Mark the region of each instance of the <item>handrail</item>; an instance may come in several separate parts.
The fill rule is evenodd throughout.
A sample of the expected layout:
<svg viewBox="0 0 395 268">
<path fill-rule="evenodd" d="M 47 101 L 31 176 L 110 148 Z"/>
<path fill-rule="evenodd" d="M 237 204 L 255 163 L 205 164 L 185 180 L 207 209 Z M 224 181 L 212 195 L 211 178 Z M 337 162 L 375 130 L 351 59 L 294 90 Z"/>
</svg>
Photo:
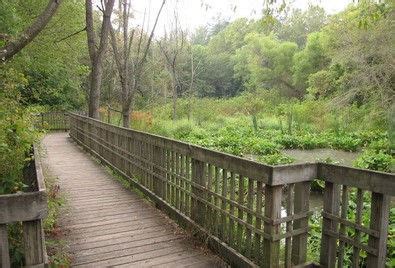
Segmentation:
<svg viewBox="0 0 395 268">
<path fill-rule="evenodd" d="M 265 165 L 253 161 L 152 134 L 111 125 L 88 117 L 70 113 L 70 136 L 92 154 L 130 180 L 131 184 L 141 190 L 172 217 L 184 225 L 195 228 L 199 234 L 203 235 L 211 248 L 218 252 L 232 264 L 238 266 L 251 266 L 276 267 L 280 265 L 302 265 L 306 263 L 308 246 L 307 241 L 309 226 L 308 221 L 310 213 L 309 204 L 310 184 L 312 180 L 318 178 L 324 181 L 322 238 L 320 264 L 329 267 L 338 261 L 342 261 L 346 246 L 353 247 L 352 259 L 355 264 L 360 264 L 359 254 L 361 250 L 366 252 L 368 264 L 372 267 L 384 266 L 386 254 L 386 243 L 390 196 L 395 196 L 395 178 L 393 174 L 353 168 L 323 163 L 294 164 L 278 166 Z M 366 191 L 371 192 L 371 206 L 369 228 L 363 225 L 361 219 L 363 207 L 363 195 Z M 347 210 L 351 192 L 356 192 L 356 221 L 347 218 Z M 360 233 L 366 233 L 369 237 L 367 244 L 361 242 Z M 346 231 L 346 227 L 353 229 L 356 235 L 351 238 Z"/>
<path fill-rule="evenodd" d="M 18 222 L 22 222 L 25 263 L 26 267 L 32 267 L 43 266 L 47 262 L 47 258 L 45 246 L 45 241 L 42 221 L 47 215 L 48 210 L 47 203 L 47 194 L 45 186 L 44 177 L 42 171 L 40 157 L 38 151 L 37 145 L 33 145 L 33 158 L 25 173 L 26 180 L 31 180 L 33 191 L 13 194 L 8 194 L 0 195 L 0 254 L 1 256 L 0 261 L 1 267 L 10 267 L 9 247 L 8 242 L 7 224 Z"/>
</svg>

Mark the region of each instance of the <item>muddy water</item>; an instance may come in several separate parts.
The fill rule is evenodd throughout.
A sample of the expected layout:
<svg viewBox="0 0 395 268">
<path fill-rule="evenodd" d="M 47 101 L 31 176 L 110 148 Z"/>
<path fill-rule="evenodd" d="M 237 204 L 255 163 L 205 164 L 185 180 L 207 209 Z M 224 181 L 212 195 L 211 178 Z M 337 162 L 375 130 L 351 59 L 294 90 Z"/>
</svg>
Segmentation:
<svg viewBox="0 0 395 268">
<path fill-rule="evenodd" d="M 359 154 L 359 152 L 348 152 L 340 150 L 328 149 L 314 149 L 310 150 L 290 149 L 282 150 L 283 153 L 295 159 L 294 163 L 298 163 L 315 162 L 320 160 L 323 161 L 330 158 L 334 163 L 347 166 L 352 166 L 355 160 Z"/>
<path fill-rule="evenodd" d="M 334 163 L 347 166 L 353 166 L 353 163 L 359 154 L 359 152 L 348 152 L 340 150 L 328 149 L 314 149 L 310 150 L 292 149 L 288 149 L 286 150 L 282 150 L 283 153 L 293 158 L 295 163 L 303 163 L 312 162 L 323 161 L 330 158 Z M 317 211 L 321 211 L 322 207 L 322 193 L 314 192 L 310 192 L 310 210 Z M 257 160 L 257 156 L 253 155 L 245 155 L 246 158 L 253 160 Z M 282 216 L 286 216 L 285 207 L 282 210 Z"/>
</svg>

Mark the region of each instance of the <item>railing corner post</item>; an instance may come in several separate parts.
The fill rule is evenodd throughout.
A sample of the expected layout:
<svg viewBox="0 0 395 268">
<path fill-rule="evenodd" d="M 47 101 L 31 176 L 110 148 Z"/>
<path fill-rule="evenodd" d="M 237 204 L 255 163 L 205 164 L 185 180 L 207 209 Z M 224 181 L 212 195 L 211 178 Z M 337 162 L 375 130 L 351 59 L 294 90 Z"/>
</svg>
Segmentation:
<svg viewBox="0 0 395 268">
<path fill-rule="evenodd" d="M 161 198 L 164 198 L 165 190 L 163 186 L 162 177 L 163 179 L 163 171 L 159 168 L 162 166 L 163 158 L 162 152 L 163 152 L 161 147 L 155 145 L 153 146 L 152 147 L 153 167 L 153 175 L 154 173 L 153 180 L 153 190 L 156 195 Z"/>
<path fill-rule="evenodd" d="M 309 210 L 310 182 L 311 181 L 306 181 L 304 182 L 296 183 L 294 189 L 295 192 L 294 197 L 294 212 L 295 214 L 308 212 Z M 307 254 L 307 245 L 308 233 L 304 233 L 299 235 L 292 238 L 292 253 L 291 260 L 293 265 L 302 264 L 306 262 Z M 309 224 L 308 216 L 294 221 L 293 229 L 297 229 L 302 228 L 307 228 Z"/>
<path fill-rule="evenodd" d="M 279 267 L 280 253 L 280 241 L 276 238 L 280 233 L 280 224 L 274 222 L 281 217 L 281 205 L 282 189 L 282 185 L 273 186 L 267 185 L 265 187 L 265 206 L 264 213 L 266 217 L 270 218 L 271 223 L 265 222 L 264 227 L 264 233 L 268 236 L 264 238 L 264 246 L 263 267 Z"/>
<path fill-rule="evenodd" d="M 26 266 L 33 266 L 35 265 L 44 264 L 45 260 L 45 255 L 44 238 L 42 228 L 42 219 L 38 219 L 40 220 L 26 221 L 22 223 L 23 227 L 23 236 L 25 252 L 25 262 Z"/>
<path fill-rule="evenodd" d="M 334 220 L 323 217 L 322 234 L 320 254 L 320 264 L 326 267 L 335 267 L 336 263 L 337 245 L 337 237 L 334 236 L 338 234 L 338 222 Z M 325 182 L 325 185 L 323 197 L 323 212 L 331 214 L 338 216 L 339 212 L 339 202 L 340 196 L 339 185 L 331 182 Z"/>
<path fill-rule="evenodd" d="M 196 184 L 200 186 L 205 187 L 206 183 L 206 179 L 204 175 L 204 162 L 192 158 L 192 195 L 196 196 L 197 198 L 192 197 L 193 200 L 192 205 L 191 214 L 191 218 L 200 225 L 204 226 L 205 222 L 206 212 L 205 204 L 198 199 L 205 199 L 204 191 L 193 185 Z"/>
<path fill-rule="evenodd" d="M 378 231 L 380 237 L 369 236 L 368 245 L 373 248 L 377 249 L 377 255 L 375 255 L 368 253 L 367 258 L 367 267 L 384 267 L 386 260 L 386 245 L 388 233 L 389 215 L 389 210 L 390 198 L 388 195 L 372 192 L 372 199 L 370 221 L 370 228 L 373 230 Z"/>
</svg>

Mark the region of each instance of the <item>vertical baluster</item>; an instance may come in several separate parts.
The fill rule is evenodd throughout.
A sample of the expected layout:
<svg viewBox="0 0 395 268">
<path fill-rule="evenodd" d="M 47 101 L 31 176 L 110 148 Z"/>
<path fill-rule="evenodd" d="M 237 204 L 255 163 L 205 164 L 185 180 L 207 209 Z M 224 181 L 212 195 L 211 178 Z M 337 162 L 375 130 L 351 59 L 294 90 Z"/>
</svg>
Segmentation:
<svg viewBox="0 0 395 268">
<path fill-rule="evenodd" d="M 280 240 L 274 239 L 275 236 L 279 235 L 280 231 L 280 224 L 272 224 L 265 221 L 264 228 L 264 232 L 271 238 L 265 238 L 264 243 L 263 266 L 266 267 L 279 267 Z M 281 216 L 281 204 L 282 186 L 272 186 L 266 185 L 265 190 L 265 216 L 269 218 L 274 221 L 278 220 Z"/>
<path fill-rule="evenodd" d="M 191 159 L 190 157 L 186 157 L 186 175 L 187 185 L 186 189 L 187 189 L 190 194 L 191 192 L 191 170 L 190 172 L 191 166 Z M 190 215 L 191 213 L 191 209 L 192 203 L 191 196 L 192 195 L 188 194 L 186 200 L 187 211 L 187 215 Z"/>
<path fill-rule="evenodd" d="M 310 211 L 309 210 L 310 181 L 300 182 L 294 185 L 294 214 L 302 213 Z M 292 264 L 295 265 L 302 264 L 306 262 L 307 254 L 307 246 L 308 232 L 301 234 L 292 238 Z M 293 224 L 293 229 L 306 228 L 308 227 L 308 216 L 300 219 L 295 220 Z"/>
<path fill-rule="evenodd" d="M 334 237 L 327 233 L 329 232 L 337 234 L 338 222 L 327 218 L 323 218 L 322 233 L 321 245 L 320 260 L 320 264 L 326 267 L 335 267 L 336 261 L 337 238 Z M 325 186 L 323 200 L 323 211 L 334 215 L 338 217 L 339 209 L 339 185 L 335 184 L 331 182 L 325 182 Z"/>
<path fill-rule="evenodd" d="M 229 218 L 229 224 L 228 231 L 229 245 L 233 247 L 234 247 L 234 221 L 230 216 Z M 234 172 L 231 172 L 230 181 L 230 186 L 229 190 L 230 194 L 230 200 L 235 201 L 235 176 Z M 235 208 L 233 204 L 231 202 L 230 205 L 230 215 L 234 216 L 235 212 Z"/>
<path fill-rule="evenodd" d="M 286 208 L 287 216 L 289 216 L 293 215 L 294 211 L 294 192 L 295 184 L 290 184 L 289 183 L 288 188 L 286 203 Z M 292 252 L 291 245 L 292 239 L 291 237 L 287 237 L 285 243 L 285 267 L 288 267 L 287 268 L 292 266 L 291 259 Z M 286 224 L 286 232 L 292 232 L 293 228 L 293 222 L 291 221 L 287 221 Z"/>
<path fill-rule="evenodd" d="M 166 149 L 166 199 L 167 203 L 171 204 L 171 197 L 170 192 L 171 194 L 170 183 L 171 171 L 170 167 L 171 168 L 170 164 L 171 156 L 170 150 Z"/>
<path fill-rule="evenodd" d="M 227 202 L 226 202 L 228 190 L 228 186 L 227 170 L 223 169 L 222 172 L 222 196 L 223 198 L 221 203 L 221 207 L 222 211 L 226 211 Z M 225 242 L 229 242 L 228 241 L 226 233 L 226 228 L 227 222 L 226 218 L 227 218 L 226 214 L 222 212 L 221 221 L 220 238 L 222 238 Z"/>
<path fill-rule="evenodd" d="M 244 205 L 244 194 L 245 196 L 244 187 L 244 177 L 241 175 L 239 175 L 238 188 L 238 201 L 239 205 Z M 240 251 L 242 250 L 243 242 L 243 225 L 240 223 L 238 223 L 237 226 L 237 242 L 238 250 Z M 243 209 L 239 207 L 238 210 L 238 215 L 237 215 L 239 219 L 243 220 Z"/>
<path fill-rule="evenodd" d="M 26 266 L 31 266 L 43 264 L 44 262 L 45 253 L 44 236 L 42 228 L 42 220 L 34 220 L 32 221 L 26 221 L 22 223 L 23 233 L 23 237 L 25 257 L 25 262 Z"/>
<path fill-rule="evenodd" d="M 262 205 L 263 191 L 263 184 L 260 180 L 255 183 L 257 184 L 256 195 L 256 209 L 255 211 L 257 215 L 262 215 L 262 209 L 263 203 Z M 255 257 L 255 258 L 259 264 L 260 263 L 262 259 L 261 258 L 262 253 L 261 250 L 261 235 L 255 232 L 254 237 Z M 262 221 L 260 217 L 256 217 L 255 223 L 255 227 L 257 230 L 261 230 Z"/>
<path fill-rule="evenodd" d="M 8 239 L 7 226 L 6 224 L 0 224 L 0 263 L 1 267 L 10 267 L 9 247 Z"/>
<path fill-rule="evenodd" d="M 248 184 L 247 203 L 247 207 L 249 210 L 249 212 L 247 212 L 247 224 L 252 225 L 252 215 L 250 211 L 253 211 L 253 204 L 254 186 L 254 182 L 252 179 L 248 178 Z M 246 228 L 246 256 L 249 257 L 251 256 L 251 247 L 252 233 L 250 228 Z"/>
<path fill-rule="evenodd" d="M 215 181 L 215 190 L 214 188 L 215 193 L 220 194 L 220 168 L 216 166 L 215 167 L 214 171 Z M 219 210 L 216 210 L 215 217 L 215 235 L 218 236 L 219 236 L 220 224 L 220 217 L 218 211 Z M 215 198 L 215 205 L 218 209 L 220 206 L 220 204 L 221 200 L 217 195 Z"/>
<path fill-rule="evenodd" d="M 357 190 L 356 201 L 356 217 L 355 222 L 357 225 L 361 225 L 362 219 L 363 199 L 363 190 L 358 188 Z M 352 267 L 356 267 L 355 268 L 359 267 L 359 258 L 360 250 L 359 248 L 354 246 L 353 249 L 352 263 Z M 360 242 L 361 232 L 357 229 L 355 229 L 355 235 L 354 240 L 356 244 Z"/>
<path fill-rule="evenodd" d="M 186 203 L 185 199 L 186 193 L 185 194 L 186 186 L 185 180 L 186 175 L 185 168 L 185 162 L 186 160 L 185 155 L 181 155 L 180 158 L 181 162 L 180 173 L 181 178 L 180 182 L 180 186 L 182 190 L 180 192 L 180 203 L 181 201 L 180 208 L 181 212 L 185 213 L 185 203 Z"/>
<path fill-rule="evenodd" d="M 193 204 L 191 214 L 192 219 L 201 226 L 205 225 L 206 212 L 206 208 L 205 204 L 198 199 L 205 199 L 205 192 L 197 187 L 193 186 L 192 189 L 192 194 L 198 198 L 192 198 L 194 199 L 192 203 Z M 193 183 L 203 187 L 206 185 L 206 176 L 204 176 L 204 169 L 205 163 L 195 159 L 192 159 L 192 181 Z"/>
<path fill-rule="evenodd" d="M 388 195 L 372 192 L 371 203 L 370 229 L 377 231 L 380 234 L 376 237 L 369 235 L 368 245 L 373 248 L 377 249 L 378 253 L 377 255 L 373 255 L 368 252 L 367 261 L 367 267 L 384 267 L 386 259 L 386 245 L 388 234 L 389 214 L 389 210 L 390 198 Z"/>
<path fill-rule="evenodd" d="M 348 190 L 346 185 L 343 185 L 342 188 L 342 194 L 341 213 L 341 217 L 342 219 L 346 219 L 347 218 L 348 200 Z M 344 259 L 344 250 L 345 244 L 341 239 L 339 243 L 338 260 L 338 267 L 342 268 L 343 267 Z M 344 224 L 340 223 L 339 233 L 340 235 L 344 235 L 346 230 L 345 231 L 346 228 Z"/>
<path fill-rule="evenodd" d="M 213 204 L 214 203 L 213 198 L 214 200 L 212 193 L 213 173 L 213 166 L 210 164 L 208 164 L 207 167 L 207 192 L 207 198 L 206 200 L 211 204 Z M 207 216 L 208 220 L 206 226 L 209 233 L 213 233 L 214 224 L 214 219 L 215 211 L 209 206 L 207 206 Z"/>
<path fill-rule="evenodd" d="M 175 207 L 178 209 L 180 209 L 180 187 L 179 189 L 180 183 L 180 177 L 179 179 L 180 174 L 179 165 L 180 167 L 179 161 L 180 163 L 180 157 L 179 153 L 176 152 L 175 155 L 175 169 L 176 177 L 175 182 L 176 188 L 175 186 L 176 191 L 175 202 Z"/>
</svg>

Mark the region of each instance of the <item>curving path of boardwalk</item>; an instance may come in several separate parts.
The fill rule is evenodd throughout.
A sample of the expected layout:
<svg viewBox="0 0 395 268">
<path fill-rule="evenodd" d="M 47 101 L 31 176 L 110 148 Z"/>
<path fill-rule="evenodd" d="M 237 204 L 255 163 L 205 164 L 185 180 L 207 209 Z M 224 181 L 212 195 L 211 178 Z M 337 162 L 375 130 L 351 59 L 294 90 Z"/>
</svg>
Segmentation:
<svg viewBox="0 0 395 268">
<path fill-rule="evenodd" d="M 67 133 L 51 133 L 44 138 L 43 143 L 46 152 L 45 161 L 52 173 L 59 178 L 60 190 L 66 193 L 68 210 L 60 220 L 60 225 L 63 230 L 67 230 L 67 238 L 73 258 L 73 266 L 90 267 L 117 266 L 132 267 L 153 266 L 164 267 L 221 267 L 225 266 L 220 259 L 206 250 L 197 247 L 192 239 L 182 232 L 162 213 L 137 194 L 122 187 L 103 166 L 98 163 L 73 142 Z"/>
</svg>

